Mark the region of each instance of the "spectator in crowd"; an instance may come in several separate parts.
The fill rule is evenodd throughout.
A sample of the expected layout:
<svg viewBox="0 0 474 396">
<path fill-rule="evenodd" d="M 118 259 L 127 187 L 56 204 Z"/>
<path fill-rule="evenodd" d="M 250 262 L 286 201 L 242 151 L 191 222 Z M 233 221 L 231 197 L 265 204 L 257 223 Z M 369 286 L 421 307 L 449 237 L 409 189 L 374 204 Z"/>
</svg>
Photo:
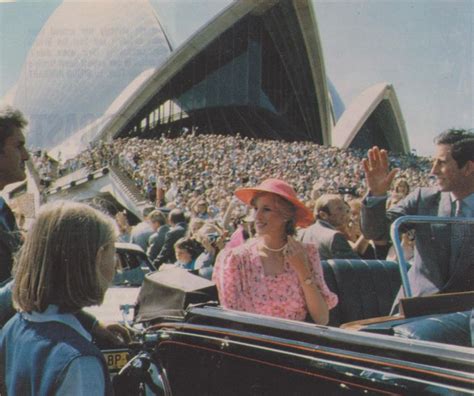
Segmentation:
<svg viewBox="0 0 474 396">
<path fill-rule="evenodd" d="M 392 190 L 387 199 L 386 205 L 388 210 L 389 209 L 397 204 L 410 193 L 410 186 L 405 178 L 399 178 L 394 181 Z M 383 255 L 386 260 L 397 261 L 397 258 L 395 250 L 390 240 L 375 244 L 377 255 Z M 403 233 L 401 235 L 401 243 L 404 250 L 405 258 L 408 260 L 412 260 L 414 251 L 413 248 L 414 234 L 414 230 L 412 230 L 411 234 Z"/>
<path fill-rule="evenodd" d="M 191 217 L 190 221 L 189 222 L 188 232 L 188 236 L 192 238 L 195 238 L 199 231 L 201 227 L 205 224 L 205 220 L 198 217 Z"/>
<path fill-rule="evenodd" d="M 410 187 L 405 178 L 397 178 L 393 184 L 393 188 L 387 200 L 387 209 L 389 209 L 397 204 L 410 193 Z M 411 230 L 409 234 L 405 232 L 401 234 L 401 243 L 406 260 L 412 260 L 414 252 L 414 230 Z M 397 261 L 396 253 L 391 241 L 386 241 L 387 244 L 377 245 L 378 251 L 382 248 L 383 252 L 387 251 L 386 258 L 388 260 Z"/>
<path fill-rule="evenodd" d="M 149 179 L 146 183 L 145 189 L 146 193 L 146 197 L 149 202 L 155 202 L 156 200 L 156 182 L 154 182 L 150 180 Z"/>
<path fill-rule="evenodd" d="M 131 243 L 137 244 L 142 248 L 145 253 L 148 248 L 148 242 L 151 235 L 153 234 L 154 230 L 153 230 L 148 217 L 151 212 L 155 210 L 154 206 L 147 206 L 142 210 L 143 220 L 137 224 L 132 228 L 131 235 Z"/>
<path fill-rule="evenodd" d="M 147 254 L 152 263 L 156 258 L 158 254 L 161 250 L 164 244 L 165 238 L 170 228 L 167 222 L 166 216 L 162 211 L 158 210 L 154 210 L 149 214 L 148 218 L 150 222 L 153 232 L 149 239 L 148 243 Z"/>
<path fill-rule="evenodd" d="M 195 268 L 200 269 L 208 268 L 214 266 L 215 260 L 218 253 L 224 248 L 225 240 L 225 231 L 215 223 L 208 221 L 199 229 L 195 239 L 203 246 L 204 250 L 196 259 Z M 209 271 L 203 271 L 204 273 Z"/>
<path fill-rule="evenodd" d="M 91 341 L 91 334 L 83 327 L 74 314 L 83 307 L 100 304 L 115 272 L 115 251 L 114 242 L 116 237 L 113 223 L 108 217 L 84 204 L 70 202 L 54 203 L 44 206 L 28 235 L 15 266 L 15 282 L 13 288 L 13 301 L 19 312 L 3 327 L 0 345 L 0 357 L 1 377 L 5 380 L 2 394 L 23 395 L 38 393 L 45 394 L 74 394 L 107 395 L 112 393 L 109 374 L 103 354 Z"/>
<path fill-rule="evenodd" d="M 316 200 L 314 212 L 317 220 L 314 224 L 305 229 L 301 230 L 299 237 L 302 242 L 316 245 L 318 249 L 321 260 L 345 258 L 359 258 L 358 254 L 352 249 L 345 235 L 336 228 L 341 227 L 348 223 L 349 216 L 347 207 L 344 201 L 339 195 L 333 194 L 324 194 Z"/>
<path fill-rule="evenodd" d="M 10 184 L 26 179 L 25 164 L 29 158 L 29 154 L 25 146 L 25 138 L 22 130 L 27 126 L 27 122 L 22 113 L 9 107 L 0 109 L 0 191 Z M 8 280 L 11 276 L 11 271 L 14 255 L 21 245 L 21 234 L 12 211 L 4 199 L 0 196 L 0 283 Z"/>
<path fill-rule="evenodd" d="M 405 215 L 451 216 L 474 217 L 474 135 L 473 131 L 450 129 L 439 135 L 435 140 L 436 148 L 431 173 L 436 179 L 437 186 L 433 188 L 417 188 L 398 204 L 386 210 L 387 192 L 398 169 L 389 170 L 389 160 L 387 152 L 376 147 L 368 150 L 368 158 L 362 160 L 367 180 L 368 193 L 363 202 L 361 224 L 363 233 L 367 238 L 378 239 L 388 239 L 389 226 L 396 218 Z M 474 290 L 474 230 L 472 226 L 446 226 L 432 227 L 419 223 L 415 227 L 415 254 L 414 263 L 408 273 L 412 293 L 415 297 L 440 292 L 457 292 Z M 395 304 L 402 294 L 398 294 Z"/>
<path fill-rule="evenodd" d="M 115 221 L 117 229 L 117 241 L 119 242 L 123 242 L 130 243 L 131 241 L 131 235 L 132 227 L 129 222 L 127 216 L 126 211 L 120 211 L 116 213 L 115 217 Z"/>
<path fill-rule="evenodd" d="M 349 239 L 349 243 L 354 251 L 360 258 L 365 259 L 376 259 L 376 252 L 374 247 L 371 241 L 365 238 L 360 229 L 360 215 L 361 207 L 362 203 L 360 199 L 353 199 L 348 202 L 350 209 L 350 213 L 349 232 L 350 236 Z M 386 259 L 384 257 L 380 259 Z"/>
<path fill-rule="evenodd" d="M 345 208 L 345 214 L 344 221 L 340 223 L 342 224 L 336 227 L 336 229 L 342 233 L 349 242 L 351 241 L 352 233 L 351 235 L 350 222 L 351 218 L 350 215 L 351 211 L 350 206 L 347 201 L 346 196 L 341 194 L 340 197 L 341 198 Z M 347 195 L 348 198 L 350 196 L 348 195 Z"/>
<path fill-rule="evenodd" d="M 324 189 L 323 186 L 325 181 L 319 180 L 312 186 L 312 189 L 310 195 L 310 199 L 313 204 L 313 207 L 318 198 L 324 193 Z"/>
<path fill-rule="evenodd" d="M 233 197 L 229 200 L 225 199 L 221 200 L 222 207 L 219 212 L 215 219 L 226 232 L 234 232 L 247 212 L 247 206 L 242 212 L 242 202 L 235 197 Z"/>
<path fill-rule="evenodd" d="M 255 223 L 254 214 L 252 210 L 249 214 L 242 217 L 241 218 L 235 230 L 230 237 L 230 238 L 226 245 L 225 244 L 226 248 L 232 248 L 240 245 L 244 243 L 248 239 L 255 236 Z"/>
<path fill-rule="evenodd" d="M 403 178 L 400 178 L 395 181 L 393 190 L 387 200 L 387 209 L 388 209 L 395 205 L 409 194 L 410 190 L 410 187 L 407 181 Z"/>
<path fill-rule="evenodd" d="M 165 177 L 161 176 L 157 178 L 156 187 L 156 206 L 159 207 L 164 207 L 166 204 L 166 198 L 165 200 L 166 194 L 166 182 Z"/>
<path fill-rule="evenodd" d="M 172 267 L 177 267 L 192 271 L 196 269 L 195 265 L 196 259 L 202 251 L 202 248 L 196 240 L 184 237 L 179 239 L 174 245 L 176 260 Z M 164 268 L 162 266 L 160 269 Z"/>
<path fill-rule="evenodd" d="M 24 213 L 18 207 L 13 209 L 12 209 L 18 228 L 19 233 L 20 231 L 20 236 L 22 243 L 26 235 L 26 217 Z"/>
<path fill-rule="evenodd" d="M 187 225 L 184 213 L 179 209 L 174 209 L 170 211 L 168 218 L 169 218 L 170 229 L 166 235 L 164 243 L 161 249 L 156 258 L 153 262 L 154 267 L 158 270 L 162 263 L 174 263 L 176 260 L 174 249 L 174 244 L 181 238 L 185 236 L 187 229 Z"/>
<path fill-rule="evenodd" d="M 210 218 L 210 216 L 208 212 L 208 204 L 206 200 L 202 199 L 198 199 L 192 204 L 191 209 L 192 215 L 196 217 L 201 219 L 206 220 Z"/>
<path fill-rule="evenodd" d="M 330 291 L 325 284 L 316 246 L 299 242 L 294 239 L 295 227 L 308 225 L 313 221 L 312 213 L 298 198 L 292 187 L 284 181 L 277 179 L 267 179 L 255 188 L 239 188 L 235 194 L 243 202 L 254 207 L 257 237 L 249 240 L 241 246 L 231 249 L 224 249 L 217 257 L 213 278 L 217 286 L 221 304 L 227 308 L 303 321 L 309 313 L 314 322 L 324 324 L 328 322 L 328 310 L 337 304 L 337 296 Z"/>
</svg>

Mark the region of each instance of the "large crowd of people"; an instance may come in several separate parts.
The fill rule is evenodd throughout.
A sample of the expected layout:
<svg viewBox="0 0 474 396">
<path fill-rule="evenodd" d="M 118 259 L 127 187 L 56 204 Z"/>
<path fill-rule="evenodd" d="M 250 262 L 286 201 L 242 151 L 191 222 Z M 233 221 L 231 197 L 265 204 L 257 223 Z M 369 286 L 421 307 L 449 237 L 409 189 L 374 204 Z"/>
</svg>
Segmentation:
<svg viewBox="0 0 474 396">
<path fill-rule="evenodd" d="M 248 207 L 234 197 L 233 192 L 239 188 L 255 185 L 266 179 L 273 178 L 290 181 L 298 197 L 310 210 L 314 210 L 316 232 L 308 230 L 299 230 L 299 239 L 317 244 L 321 258 L 386 258 L 389 245 L 387 241 L 370 241 L 364 238 L 359 228 L 360 200 L 366 190 L 362 161 L 364 150 L 323 146 L 310 142 L 289 142 L 248 138 L 238 135 L 203 135 L 187 134 L 174 139 L 163 137 L 156 139 L 122 138 L 90 147 L 75 158 L 57 162 L 50 159 L 46 153 L 36 153 L 32 158 L 42 180 L 50 181 L 84 167 L 92 171 L 112 165 L 126 173 L 149 203 L 143 214 L 143 222 L 132 227 L 123 211 L 117 212 L 115 218 L 120 241 L 138 243 L 149 255 L 156 267 L 179 262 L 175 254 L 176 247 L 180 252 L 185 244 L 180 247 L 173 246 L 181 238 L 197 239 L 193 236 L 204 226 L 216 228 L 220 243 L 227 241 L 233 246 L 252 236 L 254 225 Z M 390 154 L 389 159 L 390 166 L 399 168 L 399 175 L 393 186 L 388 205 L 393 205 L 410 191 L 410 186 L 429 186 L 431 182 L 429 175 L 430 159 L 409 154 Z M 193 262 L 206 250 L 207 238 L 201 235 L 200 248 L 192 252 Z M 196 268 L 213 266 L 217 252 L 213 251 L 211 258 L 199 259 Z M 404 237 L 404 246 L 412 250 L 414 244 Z M 337 207 L 339 215 L 326 214 Z M 159 209 L 150 219 L 147 215 L 154 209 Z M 327 235 L 326 241 L 317 240 L 321 235 Z M 180 219 L 179 223 L 173 222 L 177 212 Z M 156 223 L 152 220 L 160 217 L 162 222 Z M 171 228 L 170 238 L 165 239 Z M 309 236 L 317 233 L 318 238 Z M 167 216 L 171 210 L 174 216 Z"/>
<path fill-rule="evenodd" d="M 320 195 L 327 193 L 343 193 L 348 198 L 361 197 L 365 192 L 364 173 L 361 166 L 364 150 L 339 148 L 319 145 L 311 142 L 289 142 L 248 138 L 237 135 L 186 135 L 172 139 L 163 137 L 155 140 L 132 138 L 117 139 L 111 142 L 102 142 L 95 147 L 86 150 L 76 157 L 52 166 L 45 155 L 35 156 L 35 163 L 42 178 L 50 180 L 83 167 L 95 170 L 111 164 L 119 167 L 128 174 L 146 199 L 156 207 L 180 208 L 186 212 L 196 212 L 199 203 L 207 206 L 207 216 L 221 220 L 235 190 L 243 186 L 254 185 L 268 178 L 278 178 L 291 181 L 300 199 L 311 209 Z M 429 176 L 430 162 L 428 158 L 401 154 L 390 154 L 390 163 L 400 169 L 399 178 L 405 180 L 408 186 L 427 186 L 431 184 Z M 236 218 L 246 215 L 243 207 L 239 206 L 233 214 Z"/>
<path fill-rule="evenodd" d="M 369 150 L 369 158 L 363 150 L 334 148 L 309 142 L 289 142 L 248 138 L 237 135 L 197 135 L 190 133 L 174 139 L 163 137 L 156 139 L 122 138 L 90 147 L 78 156 L 63 162 L 55 162 L 45 153 L 35 153 L 33 159 L 41 179 L 49 181 L 84 167 L 91 171 L 107 166 L 117 167 L 128 176 L 149 202 L 143 213 L 143 221 L 131 226 L 125 211 L 118 211 L 115 215 L 118 240 L 135 243 L 141 246 L 157 269 L 179 266 L 210 278 L 215 263 L 221 261 L 229 252 L 257 234 L 262 225 L 255 222 L 259 209 L 256 203 L 237 199 L 233 193 L 271 180 L 291 183 L 295 195 L 294 199 L 312 213 L 311 221 L 282 239 L 295 238 L 295 246 L 315 245 L 320 260 L 343 258 L 386 259 L 397 260 L 387 234 L 383 232 L 369 240 L 361 227 L 363 213 L 370 209 L 371 193 L 384 198 L 382 207 L 388 211 L 398 210 L 412 189 L 430 187 L 443 182 L 442 171 L 432 166 L 431 159 L 408 154 L 395 154 L 376 148 Z M 412 231 L 402 234 L 401 242 L 407 259 L 415 264 L 415 248 L 416 232 Z M 471 139 L 471 131 L 446 132 L 455 139 Z M 222 271 L 215 279 L 218 286 L 228 274 Z M 385 170 L 374 178 L 373 167 Z M 287 212 L 270 208 L 282 216 Z M 379 179 L 383 181 L 383 188 L 379 188 Z M 275 254 L 271 248 L 267 255 Z M 381 198 L 373 201 L 382 202 Z"/>
</svg>

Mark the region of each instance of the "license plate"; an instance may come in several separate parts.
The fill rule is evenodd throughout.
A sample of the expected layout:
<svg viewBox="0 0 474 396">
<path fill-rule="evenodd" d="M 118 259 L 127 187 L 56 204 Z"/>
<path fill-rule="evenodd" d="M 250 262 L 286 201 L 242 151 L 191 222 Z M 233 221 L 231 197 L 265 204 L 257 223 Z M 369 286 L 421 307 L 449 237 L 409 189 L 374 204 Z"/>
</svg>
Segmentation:
<svg viewBox="0 0 474 396">
<path fill-rule="evenodd" d="M 128 350 L 108 350 L 103 352 L 109 371 L 113 372 L 118 371 L 125 366 L 129 359 L 129 354 Z"/>
</svg>

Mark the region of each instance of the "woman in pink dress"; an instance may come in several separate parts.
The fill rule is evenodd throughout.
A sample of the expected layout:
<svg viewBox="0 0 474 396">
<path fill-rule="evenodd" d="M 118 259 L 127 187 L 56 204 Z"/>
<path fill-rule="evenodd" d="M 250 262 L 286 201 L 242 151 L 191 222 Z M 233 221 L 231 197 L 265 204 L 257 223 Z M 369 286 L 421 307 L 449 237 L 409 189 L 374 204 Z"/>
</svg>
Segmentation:
<svg viewBox="0 0 474 396">
<path fill-rule="evenodd" d="M 256 237 L 250 239 L 244 244 L 233 249 L 224 249 L 217 258 L 213 275 L 213 279 L 217 286 L 221 305 L 227 308 L 266 315 L 296 320 L 304 320 L 308 313 L 316 324 L 324 324 L 328 322 L 329 310 L 337 304 L 337 296 L 329 290 L 325 283 L 317 249 L 315 245 L 300 243 L 293 238 L 296 226 L 309 226 L 313 221 L 312 212 L 298 199 L 292 187 L 284 181 L 277 179 L 267 179 L 255 188 L 242 188 L 235 192 L 236 197 L 255 209 L 255 219 Z"/>
</svg>

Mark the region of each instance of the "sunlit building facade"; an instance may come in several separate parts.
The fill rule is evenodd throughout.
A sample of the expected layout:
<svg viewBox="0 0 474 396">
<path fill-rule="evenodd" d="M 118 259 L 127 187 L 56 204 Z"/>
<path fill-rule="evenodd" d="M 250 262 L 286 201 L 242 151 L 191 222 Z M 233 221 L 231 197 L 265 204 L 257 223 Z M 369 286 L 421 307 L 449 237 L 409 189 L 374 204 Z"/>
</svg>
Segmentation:
<svg viewBox="0 0 474 396">
<path fill-rule="evenodd" d="M 326 74 L 322 49 L 312 2 L 307 0 L 234 1 L 178 48 L 173 49 L 153 7 L 146 1 L 90 3 L 64 2 L 51 16 L 32 47 L 18 84 L 14 105 L 24 110 L 31 120 L 30 142 L 35 146 L 51 149 L 53 153 L 71 156 L 97 140 L 124 137 L 158 138 L 162 135 L 175 136 L 185 133 L 239 134 L 243 136 L 292 141 L 308 140 L 325 145 L 365 148 L 375 144 L 399 152 L 409 152 L 409 145 L 403 119 L 393 87 L 387 83 L 378 84 L 364 92 L 346 109 Z"/>
<path fill-rule="evenodd" d="M 195 129 L 202 133 L 239 133 L 244 136 L 293 140 L 324 141 L 317 96 L 310 63 L 304 43 L 303 33 L 300 28 L 294 28 L 297 17 L 295 9 L 289 2 L 283 2 L 261 14 L 248 13 L 220 33 L 202 50 L 190 57 L 156 93 L 141 110 L 124 128 L 124 132 L 132 135 L 157 136 L 165 133 L 176 135 L 184 130 Z"/>
<path fill-rule="evenodd" d="M 41 148 L 51 148 L 61 143 L 89 124 L 102 117 L 116 97 L 142 72 L 150 68 L 157 68 L 167 59 L 171 52 L 171 48 L 153 7 L 146 1 L 133 1 L 123 1 L 92 2 L 64 1 L 52 14 L 37 36 L 28 54 L 17 83 L 13 104 L 27 114 L 30 121 L 29 145 Z"/>
</svg>

